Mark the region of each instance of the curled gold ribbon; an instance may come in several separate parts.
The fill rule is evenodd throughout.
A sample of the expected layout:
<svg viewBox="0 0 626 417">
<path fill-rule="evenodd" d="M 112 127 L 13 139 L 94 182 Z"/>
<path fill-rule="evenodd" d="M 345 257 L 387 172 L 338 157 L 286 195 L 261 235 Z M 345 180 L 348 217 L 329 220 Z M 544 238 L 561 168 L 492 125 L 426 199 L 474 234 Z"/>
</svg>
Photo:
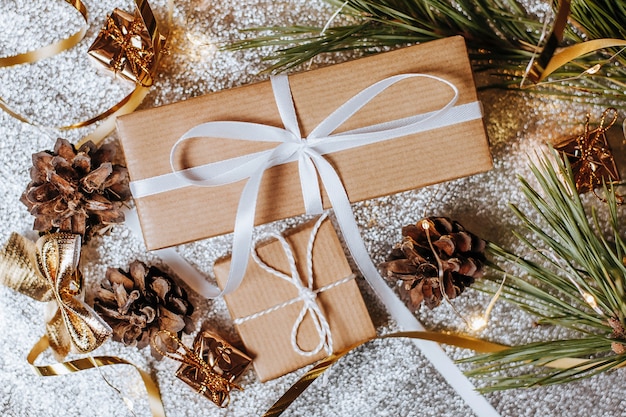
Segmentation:
<svg viewBox="0 0 626 417">
<path fill-rule="evenodd" d="M 566 47 L 557 52 L 559 45 L 562 41 L 564 32 L 570 12 L 571 4 L 571 0 L 561 0 L 554 25 L 546 43 L 539 56 L 531 61 L 528 67 L 526 75 L 532 81 L 537 84 L 542 82 L 550 75 L 563 66 L 584 55 L 603 49 L 614 47 L 626 47 L 626 40 L 622 39 L 615 39 L 607 38 L 590 40 Z M 600 68 L 600 64 L 597 64 L 582 74 L 593 74 Z"/>
<path fill-rule="evenodd" d="M 220 407 L 226 407 L 230 401 L 230 390 L 234 388 L 242 391 L 242 388 L 216 372 L 201 356 L 200 353 L 195 352 L 182 343 L 182 341 L 173 333 L 168 330 L 161 330 L 153 336 L 152 345 L 161 355 L 198 369 L 204 376 L 200 383 L 199 394 L 204 395 L 209 391 L 212 401 Z M 174 348 L 168 348 L 166 352 L 161 349 L 157 339 L 165 336 L 176 344 Z M 163 342 L 163 346 L 168 346 L 168 342 Z"/>
<path fill-rule="evenodd" d="M 34 50 L 6 57 L 0 58 L 0 68 L 27 63 L 33 63 L 40 60 L 51 57 L 61 52 L 71 48 L 78 44 L 84 37 L 87 30 L 88 14 L 86 6 L 79 0 L 63 0 L 77 10 L 83 18 L 84 22 L 79 31 L 66 38 Z"/>
<path fill-rule="evenodd" d="M 574 60 L 575 59 L 592 52 L 603 49 L 613 47 L 626 47 L 626 40 L 622 39 L 602 38 L 604 39 L 596 39 L 576 44 L 565 48 L 553 56 L 536 82 L 541 82 L 547 77 L 559 68 Z"/>
<path fill-rule="evenodd" d="M 142 370 L 132 363 L 120 358 L 111 356 L 103 356 L 91 357 L 48 365 L 36 365 L 34 364 L 38 356 L 50 346 L 48 336 L 43 336 L 35 345 L 31 350 L 27 357 L 28 362 L 35 373 L 40 376 L 54 376 L 63 375 L 103 366 L 120 365 L 129 365 L 136 369 L 141 377 L 148 394 L 149 405 L 153 417 L 165 417 L 165 413 L 159 389 L 149 374 Z"/>
<path fill-rule="evenodd" d="M 39 301 L 55 303 L 55 313 L 46 324 L 47 339 L 56 356 L 62 358 L 72 351 L 87 353 L 99 347 L 111 334 L 111 328 L 83 301 L 82 276 L 78 268 L 81 243 L 80 236 L 66 233 L 45 234 L 35 243 L 14 232 L 0 255 L 0 282 L 10 288 Z"/>
<path fill-rule="evenodd" d="M 0 108 L 13 117 L 22 122 L 41 128 L 49 128 L 61 130 L 67 130 L 85 127 L 100 121 L 104 121 L 93 132 L 79 142 L 79 146 L 87 141 L 91 141 L 97 144 L 115 129 L 115 119 L 122 115 L 130 113 L 138 107 L 146 96 L 152 83 L 167 41 L 167 36 L 161 32 L 151 8 L 147 0 L 135 0 L 138 18 L 145 26 L 151 45 L 153 57 L 150 68 L 146 68 L 146 74 L 137 80 L 136 86 L 131 93 L 105 111 L 89 119 L 63 126 L 46 126 L 31 120 L 12 108 L 7 102 L 0 98 Z M 74 46 L 83 39 L 86 29 L 85 25 L 80 31 L 68 38 L 37 50 L 5 58 L 0 58 L 0 68 L 23 63 L 33 63 L 57 54 Z M 80 0 L 64 0 L 79 11 L 87 23 L 87 9 Z"/>
<path fill-rule="evenodd" d="M 479 353 L 494 353 L 508 349 L 508 346 L 490 342 L 469 336 L 452 334 L 430 331 L 409 331 L 389 334 L 363 342 L 352 347 L 332 355 L 321 361 L 306 373 L 288 389 L 283 396 L 279 399 L 264 413 L 262 417 L 275 417 L 281 415 L 306 389 L 310 385 L 329 368 L 343 357 L 357 348 L 373 340 L 391 338 L 406 338 L 426 340 L 434 342 L 473 350 Z M 577 367 L 583 369 L 591 365 L 586 364 L 587 360 L 578 358 L 563 358 L 546 363 L 542 366 L 561 369 Z"/>
</svg>

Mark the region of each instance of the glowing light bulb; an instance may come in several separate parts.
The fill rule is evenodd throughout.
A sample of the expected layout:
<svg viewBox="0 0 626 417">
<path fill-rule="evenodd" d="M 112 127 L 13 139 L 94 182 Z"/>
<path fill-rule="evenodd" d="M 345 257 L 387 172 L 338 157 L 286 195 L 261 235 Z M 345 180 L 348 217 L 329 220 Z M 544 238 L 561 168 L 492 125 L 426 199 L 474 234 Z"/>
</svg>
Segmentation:
<svg viewBox="0 0 626 417">
<path fill-rule="evenodd" d="M 584 73 L 592 75 L 598 73 L 601 68 L 601 65 L 599 64 L 595 64 L 595 65 L 591 67 L 584 71 Z"/>
<path fill-rule="evenodd" d="M 126 397 L 122 397 L 123 401 L 127 407 L 131 412 L 134 410 L 134 406 L 133 403 L 130 398 Z"/>
<path fill-rule="evenodd" d="M 583 292 L 582 294 L 583 298 L 587 304 L 588 303 L 593 309 L 596 309 L 598 307 L 595 298 L 591 294 L 587 292 Z"/>
<path fill-rule="evenodd" d="M 474 331 L 477 331 L 482 329 L 487 326 L 487 321 L 484 317 L 480 316 L 476 317 L 475 317 L 470 320 L 470 329 Z"/>
</svg>

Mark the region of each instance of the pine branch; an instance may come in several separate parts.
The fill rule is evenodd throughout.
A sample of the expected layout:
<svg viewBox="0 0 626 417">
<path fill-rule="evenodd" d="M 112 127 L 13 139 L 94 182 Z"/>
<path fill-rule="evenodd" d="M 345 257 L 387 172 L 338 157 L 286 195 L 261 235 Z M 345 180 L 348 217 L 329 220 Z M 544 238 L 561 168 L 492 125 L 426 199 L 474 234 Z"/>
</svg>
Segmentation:
<svg viewBox="0 0 626 417">
<path fill-rule="evenodd" d="M 486 392 L 517 388 L 527 388 L 544 385 L 551 385 L 565 383 L 585 378 L 623 366 L 626 362 L 626 355 L 615 355 L 589 359 L 563 369 L 550 367 L 550 362 L 565 358 L 591 357 L 602 351 L 610 340 L 599 337 L 589 337 L 580 339 L 562 340 L 555 342 L 540 342 L 512 348 L 499 353 L 477 356 L 459 362 L 470 362 L 478 366 L 466 373 L 470 376 L 479 378 L 493 383 L 479 390 Z M 511 376 L 500 376 L 499 373 L 518 374 Z M 531 372 L 526 371 L 530 368 Z"/>
<path fill-rule="evenodd" d="M 489 71 L 496 76 L 487 87 L 508 88 L 519 88 L 521 78 L 541 35 L 543 23 L 529 14 L 518 0 L 372 0 L 325 0 L 355 23 L 329 28 L 297 26 L 289 27 L 256 28 L 249 31 L 263 35 L 233 43 L 226 48 L 236 50 L 273 46 L 278 48 L 267 59 L 272 62 L 267 71 L 280 72 L 302 64 L 321 54 L 349 51 L 376 52 L 383 48 L 413 44 L 460 34 L 466 39 L 474 69 L 478 71 Z M 545 88 L 532 88 L 531 92 L 550 92 L 564 97 L 587 99 L 597 97 L 622 100 L 626 90 L 626 53 L 619 54 L 619 48 L 611 48 L 576 60 L 556 71 Z M 626 38 L 626 6 L 620 2 L 605 0 L 590 2 L 583 0 L 573 0 L 568 28 L 565 34 L 565 44 L 573 44 L 588 39 L 615 38 L 622 39 Z M 581 77 L 581 73 L 599 63 L 602 68 L 595 74 Z"/>
<path fill-rule="evenodd" d="M 626 354 L 615 354 L 614 343 L 625 344 L 626 340 L 623 330 L 616 334 L 616 327 L 624 330 L 626 301 L 624 286 L 626 279 L 626 267 L 623 260 L 626 246 L 621 235 L 616 197 L 612 187 L 605 187 L 611 241 L 601 233 L 602 227 L 594 210 L 588 217 L 576 188 L 571 167 L 553 151 L 551 158 L 545 154 L 530 168 L 539 188 L 533 188 L 527 180 L 520 178 L 522 192 L 534 211 L 534 217 L 513 206 L 511 206 L 530 236 L 517 235 L 528 254 L 519 256 L 491 242 L 486 249 L 499 263 L 493 266 L 498 269 L 505 265 L 515 268 L 519 273 L 508 273 L 503 297 L 539 318 L 539 323 L 561 326 L 579 333 L 581 337 L 573 339 L 545 341 L 518 346 L 493 354 L 480 355 L 463 360 L 475 366 L 468 374 L 492 382 L 483 391 L 488 391 L 569 382 L 613 369 L 626 363 Z M 553 369 L 545 366 L 548 362 L 566 358 L 587 358 L 584 363 L 565 369 Z M 495 283 L 502 279 L 498 277 L 486 277 Z M 536 257 L 537 261 L 530 260 L 529 256 Z M 525 365 L 540 366 L 530 368 Z"/>
</svg>

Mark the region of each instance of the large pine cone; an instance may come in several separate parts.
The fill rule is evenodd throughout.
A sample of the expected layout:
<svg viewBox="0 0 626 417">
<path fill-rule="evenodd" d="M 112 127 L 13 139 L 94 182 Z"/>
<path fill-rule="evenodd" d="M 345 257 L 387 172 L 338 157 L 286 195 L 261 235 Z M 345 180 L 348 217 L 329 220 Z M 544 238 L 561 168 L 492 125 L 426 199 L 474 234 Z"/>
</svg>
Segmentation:
<svg viewBox="0 0 626 417">
<path fill-rule="evenodd" d="M 448 300 L 458 296 L 483 273 L 485 241 L 467 231 L 457 222 L 444 217 L 430 217 L 421 220 L 414 225 L 405 226 L 402 230 L 403 240 L 393 248 L 388 261 L 379 265 L 387 277 L 403 281 L 400 291 L 401 296 L 407 303 L 410 309 L 415 312 L 423 301 L 430 309 L 439 305 L 444 297 L 441 289 L 442 283 Z M 427 237 L 429 237 L 435 252 L 431 248 Z M 442 273 L 440 278 L 440 267 Z"/>
<path fill-rule="evenodd" d="M 97 232 L 104 233 L 114 224 L 124 222 L 124 216 L 122 210 L 123 202 L 130 198 L 127 168 L 112 163 L 116 151 L 112 144 L 106 144 L 98 149 L 92 142 L 87 142 L 77 150 L 66 139 L 58 138 L 53 151 L 38 152 L 32 155 L 33 166 L 30 171 L 31 180 L 20 200 L 36 218 L 32 229 L 42 232 L 68 232 L 82 235 L 86 240 Z"/>
<path fill-rule="evenodd" d="M 141 261 L 135 261 L 129 265 L 129 272 L 113 268 L 108 269 L 95 298 L 94 308 L 111 327 L 113 331 L 113 340 L 119 341 L 127 345 L 142 348 L 150 344 L 152 337 L 160 330 L 168 330 L 180 337 L 183 331 L 190 333 L 193 329 L 193 324 L 190 316 L 193 312 L 193 307 L 188 300 L 185 290 L 176 284 L 170 276 L 154 266 L 147 268 Z M 156 357 L 160 357 L 155 351 L 152 352 Z"/>
</svg>

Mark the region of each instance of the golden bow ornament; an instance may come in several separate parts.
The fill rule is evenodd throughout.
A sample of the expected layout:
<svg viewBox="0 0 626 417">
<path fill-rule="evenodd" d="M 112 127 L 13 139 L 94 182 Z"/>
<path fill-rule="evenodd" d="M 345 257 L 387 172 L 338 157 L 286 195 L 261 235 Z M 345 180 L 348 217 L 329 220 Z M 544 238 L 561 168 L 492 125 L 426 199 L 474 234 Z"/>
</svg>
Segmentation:
<svg viewBox="0 0 626 417">
<path fill-rule="evenodd" d="M 80 236 L 66 233 L 55 233 L 43 235 L 36 243 L 14 232 L 0 254 L 0 282 L 10 288 L 39 301 L 48 302 L 51 307 L 51 314 L 46 323 L 46 333 L 51 347 L 58 358 L 62 358 L 70 352 L 87 353 L 99 347 L 111 334 L 111 329 L 84 301 L 84 295 L 82 289 L 82 276 L 78 268 L 81 244 Z"/>
</svg>

